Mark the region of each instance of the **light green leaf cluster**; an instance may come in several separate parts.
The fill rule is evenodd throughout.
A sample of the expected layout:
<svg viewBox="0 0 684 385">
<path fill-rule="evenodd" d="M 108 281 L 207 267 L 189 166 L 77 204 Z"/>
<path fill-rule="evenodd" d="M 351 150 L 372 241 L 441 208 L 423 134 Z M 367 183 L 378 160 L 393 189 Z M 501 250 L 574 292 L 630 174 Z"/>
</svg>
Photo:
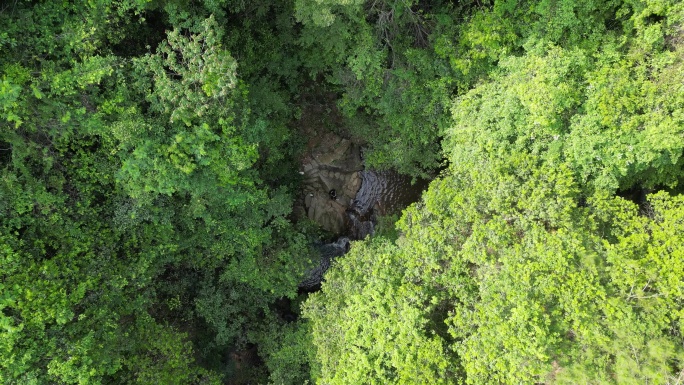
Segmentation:
<svg viewBox="0 0 684 385">
<path fill-rule="evenodd" d="M 682 64 L 667 52 L 645 64 L 635 63 L 616 51 L 610 43 L 606 45 L 598 60 L 589 58 L 582 50 L 566 50 L 555 46 L 545 47 L 543 43 L 531 47 L 528 55 L 505 59 L 500 65 L 502 71 L 490 82 L 476 88 L 460 98 L 454 106 L 454 125 L 445 148 L 450 151 L 453 163 L 469 158 L 473 151 L 492 151 L 504 156 L 518 152 L 532 153 L 551 165 L 567 162 L 587 190 L 600 189 L 614 191 L 639 184 L 648 187 L 664 184 L 674 186 L 681 175 L 681 153 L 684 148 L 682 139 L 681 92 L 669 86 L 682 80 L 673 71 Z"/>
<path fill-rule="evenodd" d="M 582 383 L 608 384 L 675 383 L 683 368 L 681 245 L 684 202 L 675 187 L 681 183 L 684 147 L 681 96 L 681 6 L 675 2 L 593 3 L 565 2 L 544 2 L 496 2 L 493 9 L 471 20 L 461 47 L 474 44 L 470 57 L 454 60 L 451 65 L 482 69 L 476 60 L 497 64 L 479 84 L 455 100 L 443 147 L 451 166 L 433 182 L 420 203 L 406 210 L 397 226 L 403 235 L 394 243 L 381 239 L 353 245 L 352 252 L 329 272 L 321 293 L 311 296 L 304 311 L 312 325 L 320 368 L 313 374 L 318 383 L 358 382 L 357 372 L 377 383 Z M 625 36 L 618 38 L 595 21 L 612 13 L 624 16 Z M 495 16 L 522 13 L 513 25 L 501 24 L 489 41 L 480 23 L 495 23 Z M 670 187 L 635 203 L 615 195 L 630 188 L 661 189 Z M 423 365 L 414 378 L 402 377 L 395 356 Z M 422 346 L 432 346 L 441 357 L 420 362 L 413 353 Z M 525 22 L 532 26 L 519 47 L 509 45 Z M 403 325 L 412 325 L 412 348 L 401 345 Z M 459 47 L 442 41 L 439 46 L 445 56 Z M 595 27 L 583 32 L 584 13 Z"/>
<path fill-rule="evenodd" d="M 355 245 L 353 251 L 344 258 L 326 278 L 323 291 L 311 296 L 304 309 L 304 316 L 310 318 L 317 359 L 319 366 L 315 370 L 319 383 L 344 384 L 353 382 L 375 384 L 399 384 L 414 383 L 417 378 L 428 383 L 440 384 L 448 383 L 450 375 L 447 351 L 443 339 L 431 329 L 429 317 L 435 306 L 431 295 L 409 277 L 404 275 L 404 269 L 399 263 L 401 251 L 394 245 L 380 240 Z"/>
<path fill-rule="evenodd" d="M 199 32 L 189 38 L 181 35 L 180 29 L 175 29 L 167 34 L 167 40 L 161 44 L 156 55 L 149 55 L 138 64 L 153 74 L 154 92 L 148 96 L 154 110 L 168 114 L 170 123 L 178 121 L 188 125 L 197 118 L 202 118 L 214 104 L 227 103 L 237 84 L 237 63 L 228 52 L 221 48 L 221 38 L 218 25 L 212 16 L 201 23 Z"/>
</svg>

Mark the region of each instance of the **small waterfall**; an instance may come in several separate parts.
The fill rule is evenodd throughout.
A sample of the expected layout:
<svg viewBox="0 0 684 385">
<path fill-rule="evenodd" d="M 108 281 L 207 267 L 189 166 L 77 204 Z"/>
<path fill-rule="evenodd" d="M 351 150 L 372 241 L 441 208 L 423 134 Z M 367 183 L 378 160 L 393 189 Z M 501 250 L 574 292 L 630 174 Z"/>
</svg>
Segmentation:
<svg viewBox="0 0 684 385">
<path fill-rule="evenodd" d="M 345 213 L 346 217 L 345 221 L 346 235 L 339 238 L 334 242 L 318 246 L 321 257 L 321 263 L 310 271 L 305 280 L 300 283 L 300 289 L 311 291 L 317 290 L 326 272 L 334 259 L 345 254 L 350 248 L 350 240 L 361 240 L 374 234 L 378 215 L 390 215 L 398 212 L 410 204 L 418 200 L 429 182 L 425 180 L 419 180 L 411 185 L 411 178 L 392 171 L 376 171 L 364 170 L 359 173 L 361 178 L 361 185 L 354 198 Z"/>
<path fill-rule="evenodd" d="M 332 243 L 324 244 L 317 247 L 321 257 L 320 263 L 309 272 L 306 279 L 299 284 L 299 289 L 310 290 L 315 290 L 319 287 L 325 273 L 329 268 L 334 258 L 344 255 L 350 250 L 350 239 L 347 237 L 340 237 L 338 240 Z"/>
</svg>

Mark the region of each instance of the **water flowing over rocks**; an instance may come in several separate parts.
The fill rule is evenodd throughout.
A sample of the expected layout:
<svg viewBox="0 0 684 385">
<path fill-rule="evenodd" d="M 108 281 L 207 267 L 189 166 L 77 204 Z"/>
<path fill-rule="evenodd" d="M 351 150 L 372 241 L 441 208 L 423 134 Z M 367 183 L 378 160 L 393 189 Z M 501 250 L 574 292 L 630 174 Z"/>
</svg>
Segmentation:
<svg viewBox="0 0 684 385">
<path fill-rule="evenodd" d="M 317 288 L 322 282 L 324 273 L 328 270 L 334 258 L 341 256 L 348 252 L 350 248 L 350 239 L 346 237 L 341 237 L 335 242 L 318 246 L 317 247 L 320 253 L 320 263 L 309 272 L 304 280 L 298 286 L 303 289 L 309 290 Z"/>
<path fill-rule="evenodd" d="M 427 181 L 419 181 L 415 184 L 411 184 L 411 178 L 391 171 L 364 170 L 360 147 L 356 143 L 329 133 L 309 141 L 310 152 L 302 161 L 304 205 L 306 216 L 326 230 L 340 237 L 335 242 L 319 246 L 321 262 L 309 272 L 306 279 L 300 283 L 299 287 L 306 290 L 316 290 L 334 258 L 344 255 L 350 249 L 350 240 L 360 240 L 374 233 L 377 215 L 394 214 L 410 203 L 418 200 L 423 189 L 427 185 Z"/>
</svg>

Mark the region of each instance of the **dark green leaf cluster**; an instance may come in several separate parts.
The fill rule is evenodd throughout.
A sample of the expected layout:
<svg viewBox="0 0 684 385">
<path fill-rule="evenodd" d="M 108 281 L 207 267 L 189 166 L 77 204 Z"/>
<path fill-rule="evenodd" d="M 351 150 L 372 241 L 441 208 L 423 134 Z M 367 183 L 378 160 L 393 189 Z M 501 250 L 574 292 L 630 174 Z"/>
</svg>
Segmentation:
<svg viewBox="0 0 684 385">
<path fill-rule="evenodd" d="M 214 356 L 259 340 L 249 332 L 261 330 L 272 301 L 283 296 L 295 296 L 298 279 L 308 260 L 305 238 L 288 219 L 292 204 L 288 181 L 269 186 L 274 164 L 293 175 L 297 174 L 282 161 L 288 150 L 266 152 L 262 146 L 279 146 L 286 138 L 282 121 L 273 120 L 274 132 L 267 113 L 254 112 L 248 96 L 251 86 L 240 77 L 237 62 L 226 48 L 225 28 L 212 16 L 193 16 L 194 9 L 168 3 L 165 18 L 151 4 L 115 2 L 73 4 L 15 2 L 2 10 L 0 20 L 3 27 L 0 66 L 0 326 L 0 383 L 215 383 L 231 370 L 211 362 Z M 148 41 L 158 35 L 139 26 L 147 15 L 180 21 L 142 53 L 132 52 L 140 45 L 126 40 Z"/>
</svg>

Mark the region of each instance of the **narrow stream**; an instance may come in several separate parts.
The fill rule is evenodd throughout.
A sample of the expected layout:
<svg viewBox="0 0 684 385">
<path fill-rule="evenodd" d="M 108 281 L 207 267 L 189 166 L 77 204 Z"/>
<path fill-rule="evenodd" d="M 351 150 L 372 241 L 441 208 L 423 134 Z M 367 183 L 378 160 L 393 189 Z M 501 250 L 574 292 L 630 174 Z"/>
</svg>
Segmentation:
<svg viewBox="0 0 684 385">
<path fill-rule="evenodd" d="M 367 235 L 373 235 L 378 216 L 384 216 L 398 213 L 410 204 L 419 200 L 423 190 L 427 187 L 428 180 L 419 180 L 412 185 L 410 177 L 389 170 L 381 171 L 365 170 L 361 172 L 362 183 L 351 206 L 347 211 L 348 221 L 348 232 L 347 236 L 354 240 L 364 239 Z"/>
<path fill-rule="evenodd" d="M 365 170 L 361 172 L 362 183 L 360 188 L 356 195 L 353 207 L 354 210 L 360 213 L 367 213 L 372 210 L 377 212 L 378 215 L 391 215 L 399 212 L 412 203 L 417 201 L 428 184 L 427 180 L 418 180 L 415 184 L 411 185 L 411 177 L 406 176 L 389 170 L 383 171 Z"/>
<path fill-rule="evenodd" d="M 429 181 L 420 179 L 411 185 L 412 178 L 389 170 L 383 171 L 364 170 L 359 173 L 362 180 L 361 185 L 351 205 L 346 211 L 346 232 L 334 242 L 319 246 L 321 258 L 320 264 L 310 271 L 307 278 L 300 283 L 299 287 L 307 291 L 315 291 L 319 289 L 324 274 L 330 266 L 333 260 L 349 251 L 351 240 L 360 240 L 373 235 L 378 216 L 392 215 L 398 213 L 410 204 L 419 200 L 423 191 L 427 188 Z"/>
</svg>

